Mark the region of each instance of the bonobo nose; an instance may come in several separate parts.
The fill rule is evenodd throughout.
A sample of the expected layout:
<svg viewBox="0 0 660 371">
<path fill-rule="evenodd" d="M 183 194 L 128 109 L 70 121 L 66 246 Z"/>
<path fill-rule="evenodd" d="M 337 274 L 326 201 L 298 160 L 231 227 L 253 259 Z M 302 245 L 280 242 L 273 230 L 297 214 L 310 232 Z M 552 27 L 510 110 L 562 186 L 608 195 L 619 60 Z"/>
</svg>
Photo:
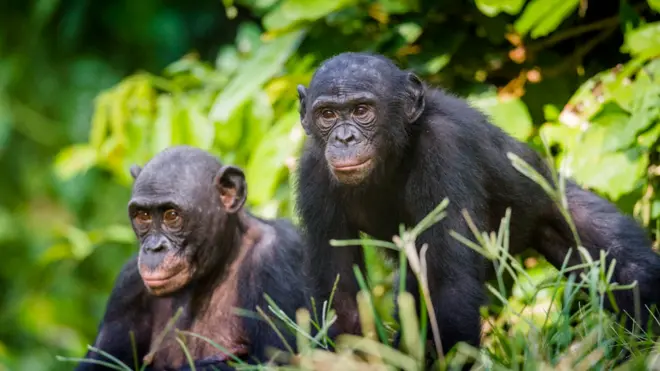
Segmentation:
<svg viewBox="0 0 660 371">
<path fill-rule="evenodd" d="M 149 252 L 154 253 L 163 251 L 167 250 L 168 244 L 167 239 L 162 236 L 149 236 L 144 242 L 142 247 L 144 252 Z"/>
<path fill-rule="evenodd" d="M 359 134 L 355 132 L 355 129 L 348 125 L 343 125 L 334 130 L 333 137 L 335 144 L 341 144 L 345 146 L 355 144 L 359 142 L 358 140 Z"/>
</svg>

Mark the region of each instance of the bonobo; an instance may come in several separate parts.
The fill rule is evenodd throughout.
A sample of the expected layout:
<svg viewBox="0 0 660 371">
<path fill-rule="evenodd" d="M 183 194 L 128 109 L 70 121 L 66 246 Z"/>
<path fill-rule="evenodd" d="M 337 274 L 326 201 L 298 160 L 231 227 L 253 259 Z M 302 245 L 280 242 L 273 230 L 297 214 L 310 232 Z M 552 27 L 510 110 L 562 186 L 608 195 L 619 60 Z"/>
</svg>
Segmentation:
<svg viewBox="0 0 660 371">
<path fill-rule="evenodd" d="M 317 299 L 327 300 L 337 274 L 341 275 L 336 295 L 340 331 L 356 333 L 359 329 L 354 299 L 358 288 L 352 270 L 352 264 L 364 265 L 361 249 L 330 247 L 329 239 L 355 239 L 360 230 L 378 239 L 390 240 L 398 231 L 399 223 L 413 227 L 446 197 L 450 200 L 446 217 L 419 237 L 418 246 L 429 244 L 427 256 L 429 289 L 439 325 L 443 350 L 447 351 L 460 340 L 478 346 L 480 339 L 480 305 L 485 304 L 485 263 L 480 255 L 450 236 L 450 230 L 475 240 L 461 212 L 466 209 L 480 231 L 496 231 L 507 208 L 511 207 L 510 250 L 516 253 L 533 246 L 556 267 L 561 266 L 570 248 L 575 246 L 571 232 L 556 206 L 541 187 L 517 171 L 507 157 L 507 152 L 515 153 L 549 179 L 551 173 L 541 156 L 526 145 L 507 135 L 464 101 L 441 90 L 427 86 L 415 74 L 401 70 L 391 61 L 379 55 L 345 52 L 324 62 L 315 73 L 308 88 L 298 86 L 301 124 L 308 136 L 298 168 L 297 207 L 310 251 L 308 261 L 314 274 Z M 613 280 L 623 285 L 638 280 L 642 305 L 656 304 L 660 294 L 660 256 L 651 250 L 649 240 L 643 229 L 605 200 L 569 182 L 566 187 L 570 210 L 582 243 L 595 258 L 604 249 L 617 262 Z M 615 291 L 619 307 L 634 315 L 634 302 L 631 290 Z M 407 271 L 407 289 L 416 294 L 414 277 Z M 569 264 L 582 262 L 574 249 Z"/>
<path fill-rule="evenodd" d="M 264 294 L 270 296 L 289 318 L 295 318 L 295 311 L 309 303 L 305 278 L 298 266 L 303 259 L 304 250 L 301 238 L 292 224 L 284 220 L 267 221 L 251 215 L 243 208 L 247 193 L 247 185 L 241 168 L 222 164 L 214 157 L 202 150 L 184 146 L 168 148 L 156 156 L 143 167 L 133 166 L 130 171 L 135 180 L 128 211 L 134 231 L 140 243 L 139 254 L 124 266 L 113 289 L 94 345 L 130 366 L 144 362 L 154 369 L 185 368 L 188 364 L 186 356 L 171 330 L 161 343 L 159 337 L 179 307 L 184 309 L 174 326 L 210 339 L 245 361 L 266 362 L 269 358 L 268 348 L 287 349 L 275 330 L 263 319 L 236 314 L 235 307 L 255 312 L 258 305 L 265 313 L 270 313 Z M 224 370 L 231 369 L 227 362 L 228 357 L 206 341 L 188 334 L 183 340 L 199 371 L 205 365 Z M 277 328 L 295 351 L 295 335 L 285 328 Z M 79 364 L 78 370 L 105 369 L 98 365 L 85 362 Z M 87 358 L 109 361 L 102 355 L 89 351 Z M 134 332 L 137 360 L 134 359 L 130 331 Z"/>
</svg>

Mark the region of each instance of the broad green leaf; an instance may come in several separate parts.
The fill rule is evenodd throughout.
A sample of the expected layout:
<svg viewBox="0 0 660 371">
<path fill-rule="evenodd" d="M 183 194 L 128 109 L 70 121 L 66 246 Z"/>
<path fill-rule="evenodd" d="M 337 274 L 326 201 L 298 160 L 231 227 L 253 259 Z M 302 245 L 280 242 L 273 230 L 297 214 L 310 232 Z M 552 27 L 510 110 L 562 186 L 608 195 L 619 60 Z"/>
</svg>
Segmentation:
<svg viewBox="0 0 660 371">
<path fill-rule="evenodd" d="M 649 7 L 655 11 L 660 13 L 660 0 L 647 0 L 649 5 Z"/>
<path fill-rule="evenodd" d="M 241 61 L 236 48 L 232 45 L 226 45 L 221 48 L 216 59 L 215 65 L 217 70 L 227 75 L 232 74 L 237 71 L 240 66 Z"/>
<path fill-rule="evenodd" d="M 531 32 L 531 38 L 536 38 L 545 36 L 556 29 L 566 17 L 572 13 L 576 9 L 579 4 L 579 0 L 532 0 L 525 8 L 522 15 L 516 21 L 514 25 L 515 29 L 523 36 Z"/>
<path fill-rule="evenodd" d="M 588 140 L 575 147 L 566 160 L 566 164 L 569 168 L 572 175 L 579 183 L 595 189 L 609 196 L 612 200 L 616 200 L 620 197 L 634 190 L 639 184 L 640 180 L 646 172 L 648 161 L 646 153 L 637 148 L 611 153 L 603 153 L 597 144 L 603 141 L 605 132 L 603 129 L 597 134 L 592 136 L 593 140 Z"/>
<path fill-rule="evenodd" d="M 210 119 L 213 121 L 218 121 L 222 122 L 227 121 L 235 109 L 243 103 L 267 81 L 280 71 L 286 61 L 297 46 L 301 39 L 303 34 L 302 32 L 293 32 L 281 36 L 274 40 L 261 46 L 253 56 L 242 65 L 237 73 L 215 100 L 210 113 Z"/>
<path fill-rule="evenodd" d="M 246 126 L 245 123 L 245 104 L 250 103 L 248 101 L 233 111 L 233 112 L 229 120 L 223 122 L 217 121 L 213 122 L 215 129 L 215 143 L 221 150 L 232 150 L 237 149 L 238 143 L 240 142 L 243 135 L 243 131 Z"/>
<path fill-rule="evenodd" d="M 644 55 L 647 56 L 656 56 L 660 55 L 660 22 L 656 22 L 645 24 L 624 34 L 624 44 L 621 50 L 634 56 Z"/>
<path fill-rule="evenodd" d="M 188 144 L 206 150 L 210 149 L 214 142 L 216 126 L 209 120 L 207 115 L 202 110 L 196 95 L 191 97 L 188 97 L 186 107 L 188 115 L 187 125 L 188 133 Z"/>
<path fill-rule="evenodd" d="M 493 17 L 497 15 L 501 12 L 507 13 L 511 15 L 515 15 L 519 13 L 525 3 L 525 0 L 476 0 L 475 2 L 478 9 L 484 14 L 490 17 Z"/>
<path fill-rule="evenodd" d="M 383 11 L 389 14 L 402 14 L 410 12 L 414 12 L 419 10 L 419 0 L 379 0 L 377 3 L 382 7 Z"/>
<path fill-rule="evenodd" d="M 414 43 L 419 37 L 422 33 L 423 30 L 421 26 L 416 23 L 412 22 L 409 22 L 401 24 L 397 27 L 399 33 L 404 39 L 408 43 Z"/>
<path fill-rule="evenodd" d="M 487 114 L 494 124 L 498 126 L 517 139 L 524 140 L 528 138 L 531 133 L 533 126 L 532 118 L 525 104 L 518 98 L 502 101 L 494 90 L 491 89 L 485 93 L 469 96 L 470 103 Z"/>
<path fill-rule="evenodd" d="M 606 103 L 602 108 L 591 120 L 592 125 L 597 125 L 602 126 L 605 131 L 602 151 L 607 152 L 612 152 L 629 147 L 636 140 L 636 132 L 631 129 L 628 124 L 630 115 L 614 103 Z"/>
<path fill-rule="evenodd" d="M 76 144 L 66 148 L 59 152 L 54 161 L 54 169 L 55 173 L 60 179 L 65 180 L 69 179 L 74 176 L 87 170 L 96 164 L 98 160 L 97 154 L 97 150 L 88 144 Z"/>
<path fill-rule="evenodd" d="M 329 14 L 347 6 L 355 4 L 357 0 L 285 0 L 272 11 L 267 14 L 263 19 L 263 24 L 266 30 L 270 31 L 287 29 L 301 22 L 306 21 L 312 22 L 322 18 Z"/>
<path fill-rule="evenodd" d="M 644 90 L 639 92 L 631 104 L 632 111 L 633 111 L 628 124 L 627 130 L 633 135 L 645 130 L 651 125 L 659 120 L 660 120 L 660 85 L 650 85 Z"/>
<path fill-rule="evenodd" d="M 172 98 L 169 94 L 158 95 L 156 103 L 157 111 L 151 134 L 151 152 L 154 154 L 159 152 L 170 146 L 173 140 L 173 125 L 174 121 L 173 112 L 174 108 L 173 107 L 174 103 Z"/>
<path fill-rule="evenodd" d="M 251 204 L 259 204 L 264 203 L 271 199 L 279 183 L 281 173 L 284 169 L 288 158 L 295 157 L 304 139 L 304 134 L 299 123 L 299 114 L 296 109 L 292 109 L 280 118 L 274 126 L 267 133 L 253 151 L 246 170 L 246 178 L 251 186 L 247 196 Z"/>
</svg>

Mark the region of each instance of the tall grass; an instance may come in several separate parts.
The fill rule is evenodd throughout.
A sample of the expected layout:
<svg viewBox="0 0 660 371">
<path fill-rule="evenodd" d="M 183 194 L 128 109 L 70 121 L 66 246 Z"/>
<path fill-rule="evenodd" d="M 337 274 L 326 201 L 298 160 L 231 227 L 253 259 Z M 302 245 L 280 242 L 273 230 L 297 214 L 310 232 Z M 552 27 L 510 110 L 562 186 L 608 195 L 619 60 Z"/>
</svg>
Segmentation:
<svg viewBox="0 0 660 371">
<path fill-rule="evenodd" d="M 421 312 L 416 313 L 414 296 L 405 291 L 404 274 L 397 284 L 401 339 L 400 350 L 391 346 L 394 326 L 388 326 L 375 308 L 372 288 L 358 268 L 354 270 L 361 289 L 357 296 L 362 336 L 342 334 L 332 343 L 326 331 L 337 318 L 331 307 L 332 299 L 319 307 L 313 302 L 313 313 L 300 309 L 294 319 L 287 317 L 271 299 L 267 308 L 258 308 L 257 315 L 266 320 L 276 319 L 285 323 L 288 331 L 296 333 L 298 355 L 273 352 L 273 361 L 286 362 L 287 366 L 234 364 L 239 369 L 336 370 L 401 370 L 412 371 L 429 369 L 425 359 L 428 332 L 435 341 L 438 358 L 432 369 L 460 369 L 469 362 L 473 370 L 660 370 L 660 345 L 639 329 L 631 333 L 615 321 L 613 313 L 604 310 L 603 304 L 617 290 L 637 290 L 636 283 L 627 286 L 611 282 L 616 261 L 606 264 L 604 252 L 594 260 L 579 243 L 579 236 L 568 212 L 563 177 L 553 171 L 551 184 L 515 154 L 508 154 L 513 166 L 520 172 L 540 185 L 557 204 L 570 226 L 578 245 L 571 248 L 563 266 L 544 277 L 534 277 L 509 251 L 509 225 L 511 213 L 508 208 L 497 231 L 478 231 L 467 213 L 462 214 L 471 229 L 472 238 L 451 231 L 452 237 L 481 254 L 492 263 L 496 274 L 495 284 L 485 283 L 494 303 L 482 310 L 484 329 L 480 350 L 460 342 L 454 349 L 443 349 L 440 339 L 440 332 L 430 300 L 426 278 L 426 253 L 429 246 L 417 246 L 416 241 L 420 234 L 436 223 L 441 223 L 450 200 L 446 199 L 415 227 L 407 228 L 401 226 L 399 235 L 389 242 L 364 238 L 359 240 L 330 241 L 337 248 L 356 248 L 351 246 L 366 245 L 395 250 L 399 253 L 399 270 L 404 273 L 409 266 L 417 278 L 420 288 Z M 583 264 L 566 268 L 570 254 L 579 254 Z M 520 292 L 517 297 L 508 292 L 506 281 L 513 281 L 513 291 Z M 131 370 L 127 365 L 117 365 L 116 370 Z M 178 335 L 196 336 L 176 329 Z M 118 363 L 109 356 L 108 363 Z M 226 351 L 214 344 L 220 353 Z M 327 350 L 334 345 L 334 352 Z M 184 340 L 179 343 L 185 349 Z M 79 361 L 70 358 L 60 360 Z"/>
</svg>

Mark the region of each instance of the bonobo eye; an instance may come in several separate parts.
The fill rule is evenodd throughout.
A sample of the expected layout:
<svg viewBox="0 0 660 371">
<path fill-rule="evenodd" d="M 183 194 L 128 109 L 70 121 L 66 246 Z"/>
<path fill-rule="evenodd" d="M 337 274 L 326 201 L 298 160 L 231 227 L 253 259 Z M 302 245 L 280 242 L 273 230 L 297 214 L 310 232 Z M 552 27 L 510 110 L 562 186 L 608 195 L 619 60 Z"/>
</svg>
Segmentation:
<svg viewBox="0 0 660 371">
<path fill-rule="evenodd" d="M 138 227 L 143 228 L 147 227 L 151 222 L 151 217 L 149 213 L 143 210 L 138 210 L 140 211 L 137 211 L 134 217 L 135 222 Z"/>
<path fill-rule="evenodd" d="M 181 225 L 182 219 L 176 210 L 172 209 L 168 209 L 164 214 L 163 216 L 163 220 L 167 227 L 171 229 L 177 229 L 182 226 Z"/>
<path fill-rule="evenodd" d="M 353 111 L 353 116 L 356 120 L 357 121 L 361 123 L 367 123 L 373 120 L 373 113 L 371 109 L 367 106 L 363 104 L 359 104 Z"/>
<path fill-rule="evenodd" d="M 335 118 L 336 116 L 335 112 L 329 109 L 324 109 L 321 113 L 321 115 L 324 119 L 329 120 L 331 120 Z"/>
</svg>

